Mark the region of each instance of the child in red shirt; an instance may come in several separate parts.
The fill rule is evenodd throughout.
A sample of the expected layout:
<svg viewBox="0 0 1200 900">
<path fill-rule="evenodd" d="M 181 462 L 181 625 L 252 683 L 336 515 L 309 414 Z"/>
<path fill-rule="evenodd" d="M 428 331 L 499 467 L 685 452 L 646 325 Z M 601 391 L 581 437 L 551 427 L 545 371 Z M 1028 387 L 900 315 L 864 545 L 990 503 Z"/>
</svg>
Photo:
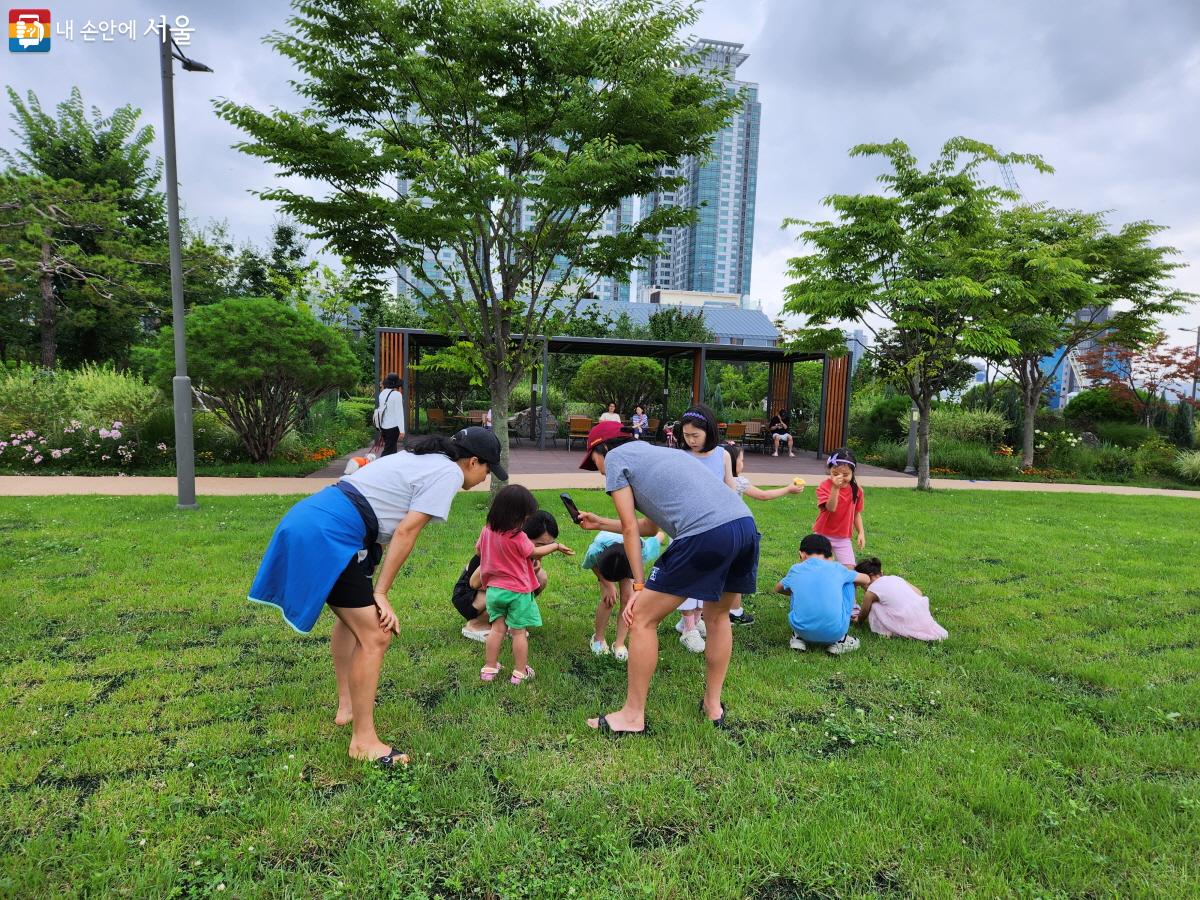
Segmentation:
<svg viewBox="0 0 1200 900">
<path fill-rule="evenodd" d="M 864 505 L 862 489 L 855 480 L 856 460 L 852 451 L 846 448 L 837 448 L 827 459 L 829 477 L 819 485 L 816 492 L 819 509 L 819 514 L 813 526 L 813 532 L 827 537 L 830 541 L 837 561 L 853 570 L 856 561 L 851 538 L 853 531 L 857 530 L 857 547 L 862 550 L 865 546 L 865 532 L 862 516 Z"/>
<path fill-rule="evenodd" d="M 486 606 L 491 626 L 486 642 L 486 660 L 480 674 L 482 681 L 492 681 L 501 670 L 498 659 L 505 635 L 511 632 L 514 663 L 511 683 L 517 685 L 534 676 L 534 671 L 528 664 L 528 628 L 543 625 L 533 593 L 540 586 L 534 561 L 555 551 L 571 556 L 573 551 L 556 541 L 538 548 L 522 530 L 526 520 L 538 509 L 537 501 L 527 489 L 519 485 L 509 485 L 498 492 L 494 498 L 476 547 L 481 561 L 475 577 L 486 590 Z"/>
</svg>

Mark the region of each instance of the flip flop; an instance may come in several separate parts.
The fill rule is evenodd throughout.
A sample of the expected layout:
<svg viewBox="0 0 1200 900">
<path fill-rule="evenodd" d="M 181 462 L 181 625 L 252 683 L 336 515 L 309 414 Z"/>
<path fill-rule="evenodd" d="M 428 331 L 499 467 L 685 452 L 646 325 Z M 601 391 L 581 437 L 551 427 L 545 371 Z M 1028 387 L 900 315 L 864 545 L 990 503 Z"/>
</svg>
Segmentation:
<svg viewBox="0 0 1200 900">
<path fill-rule="evenodd" d="M 623 730 L 613 729 L 609 724 L 605 715 L 600 713 L 598 720 L 597 731 L 609 737 L 618 738 L 630 735 L 644 735 L 648 733 L 648 723 L 644 722 L 643 730 Z"/>
<path fill-rule="evenodd" d="M 709 719 L 713 726 L 720 729 L 727 728 L 725 720 L 727 710 L 725 704 L 721 703 L 721 715 L 716 720 Z M 699 712 L 707 719 L 707 714 L 705 708 L 703 698 L 699 703 Z"/>
<path fill-rule="evenodd" d="M 392 769 L 398 764 L 402 766 L 407 766 L 410 758 L 405 754 L 393 747 L 386 755 L 379 757 L 376 761 L 377 764 L 385 768 Z"/>
</svg>

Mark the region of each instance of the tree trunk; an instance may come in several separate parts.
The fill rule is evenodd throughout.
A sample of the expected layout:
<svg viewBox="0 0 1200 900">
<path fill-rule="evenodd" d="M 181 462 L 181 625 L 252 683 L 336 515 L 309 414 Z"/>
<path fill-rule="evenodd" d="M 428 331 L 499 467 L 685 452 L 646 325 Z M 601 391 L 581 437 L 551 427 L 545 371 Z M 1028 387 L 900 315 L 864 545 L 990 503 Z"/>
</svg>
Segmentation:
<svg viewBox="0 0 1200 900">
<path fill-rule="evenodd" d="M 1024 411 L 1023 432 L 1022 468 L 1028 468 L 1034 465 L 1035 445 L 1036 415 L 1040 390 L 1026 387 L 1023 391 L 1023 407 Z"/>
<path fill-rule="evenodd" d="M 931 489 L 930 472 L 929 445 L 929 434 L 931 403 L 931 398 L 921 397 L 917 401 L 919 415 L 918 430 L 918 444 L 917 448 L 918 464 L 917 468 L 918 480 L 917 488 L 922 491 Z"/>
<path fill-rule="evenodd" d="M 50 265 L 51 259 L 51 249 L 48 241 L 42 244 L 42 263 L 39 284 L 41 296 L 41 305 L 39 318 L 41 353 L 41 364 L 43 368 L 54 368 L 56 361 L 56 340 L 57 308 Z"/>
<path fill-rule="evenodd" d="M 500 443 L 501 453 L 501 465 L 507 469 L 510 456 L 508 420 L 512 386 L 513 383 L 507 375 L 502 374 L 498 377 L 493 379 L 490 388 L 491 397 L 492 425 L 493 431 Z M 493 477 L 491 483 L 491 492 L 494 494 L 507 484 Z"/>
</svg>

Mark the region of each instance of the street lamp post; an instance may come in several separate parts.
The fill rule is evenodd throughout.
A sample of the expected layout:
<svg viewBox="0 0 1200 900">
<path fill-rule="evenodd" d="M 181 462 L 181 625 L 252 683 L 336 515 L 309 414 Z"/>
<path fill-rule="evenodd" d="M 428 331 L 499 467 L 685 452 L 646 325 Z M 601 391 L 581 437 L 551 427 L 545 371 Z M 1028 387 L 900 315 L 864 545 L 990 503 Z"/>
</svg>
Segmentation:
<svg viewBox="0 0 1200 900">
<path fill-rule="evenodd" d="M 174 337 L 175 372 L 173 381 L 177 482 L 177 508 L 194 510 L 198 505 L 196 501 L 191 381 L 187 373 L 185 335 L 185 311 L 182 278 L 181 243 L 178 198 L 173 92 L 173 59 L 180 59 L 185 71 L 211 72 L 211 68 L 185 57 L 176 44 L 165 22 L 160 37 L 160 54 L 167 199 L 168 203 L 170 272 Z"/>
<path fill-rule="evenodd" d="M 1195 332 L 1197 337 L 1193 361 L 1193 366 L 1198 368 L 1193 368 L 1193 380 L 1191 394 L 1191 402 L 1195 406 L 1197 395 L 1197 381 L 1200 374 L 1200 327 L 1194 328 L 1181 328 L 1180 330 L 1188 333 Z"/>
</svg>

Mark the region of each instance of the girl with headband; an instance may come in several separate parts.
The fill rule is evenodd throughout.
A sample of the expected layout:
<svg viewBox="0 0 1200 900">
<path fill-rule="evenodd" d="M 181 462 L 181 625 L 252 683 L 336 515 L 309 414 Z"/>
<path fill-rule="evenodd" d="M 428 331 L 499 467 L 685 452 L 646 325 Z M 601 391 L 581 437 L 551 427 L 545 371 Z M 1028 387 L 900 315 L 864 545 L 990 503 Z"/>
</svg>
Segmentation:
<svg viewBox="0 0 1200 900">
<path fill-rule="evenodd" d="M 855 478 L 857 462 L 853 452 L 847 448 L 837 448 L 827 459 L 828 478 L 819 485 L 816 491 L 819 513 L 813 527 L 813 532 L 829 538 L 837 562 L 853 569 L 856 563 L 854 549 L 851 539 L 853 533 L 857 531 L 857 547 L 862 550 L 865 546 L 865 532 L 862 515 L 864 507 L 863 493 Z"/>
</svg>

